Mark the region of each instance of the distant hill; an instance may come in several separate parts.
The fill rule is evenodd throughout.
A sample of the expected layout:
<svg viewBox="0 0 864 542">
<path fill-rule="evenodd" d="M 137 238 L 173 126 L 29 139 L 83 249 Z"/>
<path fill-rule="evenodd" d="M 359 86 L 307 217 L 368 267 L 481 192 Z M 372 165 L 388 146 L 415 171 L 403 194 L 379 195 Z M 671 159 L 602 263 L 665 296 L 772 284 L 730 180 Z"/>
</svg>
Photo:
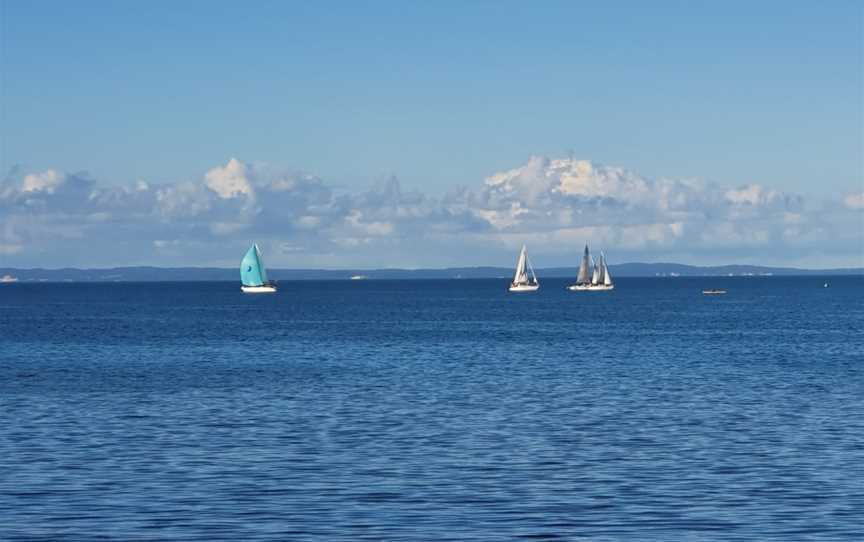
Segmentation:
<svg viewBox="0 0 864 542">
<path fill-rule="evenodd" d="M 149 267 L 117 267 L 119 268 L 89 269 L 66 268 L 58 269 L 34 269 L 0 268 L 0 277 L 8 275 L 22 282 L 42 281 L 59 282 L 109 282 L 113 281 L 132 282 L 175 281 L 239 281 L 238 272 L 235 268 L 201 268 L 191 267 L 171 268 Z M 508 267 L 462 267 L 438 269 L 352 269 L 336 270 L 314 269 L 277 269 L 267 270 L 270 277 L 276 280 L 347 280 L 353 277 L 361 277 L 372 280 L 391 279 L 453 279 L 503 278 L 512 276 L 513 270 Z M 823 269 L 817 270 L 746 265 L 698 266 L 670 263 L 625 263 L 609 266 L 612 277 L 699 276 L 836 275 L 864 275 L 864 268 Z M 536 270 L 539 277 L 576 277 L 576 267 L 556 267 Z"/>
<path fill-rule="evenodd" d="M 696 266 L 672 263 L 625 263 L 609 267 L 614 275 L 623 276 L 717 276 L 792 275 L 864 275 L 864 268 L 808 269 L 785 267 L 774 267 L 750 265 Z"/>
</svg>

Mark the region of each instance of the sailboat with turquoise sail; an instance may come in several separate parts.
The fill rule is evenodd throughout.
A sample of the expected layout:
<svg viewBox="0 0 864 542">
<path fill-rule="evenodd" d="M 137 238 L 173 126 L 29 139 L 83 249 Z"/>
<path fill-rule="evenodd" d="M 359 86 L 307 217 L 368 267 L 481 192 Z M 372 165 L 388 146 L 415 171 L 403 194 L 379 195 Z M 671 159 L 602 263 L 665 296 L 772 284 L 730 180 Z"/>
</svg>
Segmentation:
<svg viewBox="0 0 864 542">
<path fill-rule="evenodd" d="M 260 250 L 257 244 L 253 244 L 246 253 L 243 258 L 240 265 L 241 285 L 241 291 L 245 293 L 275 293 L 277 289 L 275 283 L 268 281 Z"/>
</svg>

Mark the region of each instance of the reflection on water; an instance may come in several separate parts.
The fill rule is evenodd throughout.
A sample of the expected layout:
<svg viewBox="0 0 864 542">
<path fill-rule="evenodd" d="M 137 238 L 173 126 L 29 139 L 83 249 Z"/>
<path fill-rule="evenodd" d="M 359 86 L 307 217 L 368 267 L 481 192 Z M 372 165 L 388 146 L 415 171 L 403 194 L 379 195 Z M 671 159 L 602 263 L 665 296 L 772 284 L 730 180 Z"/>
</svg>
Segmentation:
<svg viewBox="0 0 864 542">
<path fill-rule="evenodd" d="M 505 281 L 367 281 L 285 284 L 276 296 L 243 297 L 234 284 L 3 285 L 0 302 L 0 540 L 277 540 L 311 538 L 327 540 L 488 540 L 492 539 L 729 540 L 864 539 L 864 280 L 834 277 L 828 290 L 819 278 L 712 279 L 730 293 L 717 297 L 702 296 L 698 279 L 620 279 L 614 293 L 565 292 L 566 281 L 545 280 L 538 295 L 508 296 Z"/>
</svg>

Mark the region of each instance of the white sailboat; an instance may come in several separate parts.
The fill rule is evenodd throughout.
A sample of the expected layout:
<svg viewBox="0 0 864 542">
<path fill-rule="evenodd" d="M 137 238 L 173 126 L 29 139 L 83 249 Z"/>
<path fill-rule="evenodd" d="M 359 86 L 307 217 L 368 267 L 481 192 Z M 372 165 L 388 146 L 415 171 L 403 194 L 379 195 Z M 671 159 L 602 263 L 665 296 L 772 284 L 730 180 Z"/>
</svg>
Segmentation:
<svg viewBox="0 0 864 542">
<path fill-rule="evenodd" d="M 532 292 L 539 289 L 539 283 L 534 272 L 533 267 L 528 259 L 526 246 L 523 245 L 517 262 L 514 277 L 509 288 L 509 292 Z"/>
<path fill-rule="evenodd" d="M 246 253 L 240 264 L 241 284 L 241 291 L 244 293 L 275 293 L 277 289 L 275 283 L 268 281 L 260 250 L 257 244 L 253 244 Z"/>
<path fill-rule="evenodd" d="M 586 243 L 575 284 L 568 286 L 568 289 L 572 291 L 606 291 L 614 289 L 614 285 L 606 261 L 605 255 L 601 250 L 600 259 L 596 262 L 591 257 L 588 246 Z"/>
</svg>

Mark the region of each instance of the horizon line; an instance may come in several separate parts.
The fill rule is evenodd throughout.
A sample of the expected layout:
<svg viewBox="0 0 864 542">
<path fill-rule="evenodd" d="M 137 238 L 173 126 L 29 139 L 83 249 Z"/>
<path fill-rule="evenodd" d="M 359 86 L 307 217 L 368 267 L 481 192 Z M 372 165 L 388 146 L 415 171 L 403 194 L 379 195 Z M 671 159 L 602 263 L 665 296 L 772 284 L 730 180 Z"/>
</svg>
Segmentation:
<svg viewBox="0 0 864 542">
<path fill-rule="evenodd" d="M 850 266 L 815 268 L 776 265 L 741 263 L 714 264 L 710 265 L 690 264 L 666 261 L 662 262 L 647 262 L 634 261 L 612 264 L 607 264 L 611 267 L 616 267 L 632 265 L 655 266 L 679 266 L 704 269 L 734 267 L 748 267 L 783 270 L 796 270 L 812 272 L 819 271 L 857 271 L 864 272 L 864 263 L 860 266 Z M 506 265 L 465 265 L 461 266 L 423 267 L 269 267 L 268 271 L 324 271 L 328 272 L 353 271 L 444 271 L 455 269 L 481 269 L 486 268 L 509 269 L 513 266 Z M 188 265 L 166 266 L 140 264 L 138 265 L 118 265 L 110 267 L 28 267 L 0 266 L 0 269 L 23 271 L 58 271 L 69 270 L 90 271 L 147 268 L 161 270 L 196 269 L 225 270 L 234 270 L 236 266 L 200 266 Z M 538 270 L 547 269 L 561 269 L 570 268 L 577 269 L 579 265 L 553 265 L 537 267 Z"/>
</svg>

